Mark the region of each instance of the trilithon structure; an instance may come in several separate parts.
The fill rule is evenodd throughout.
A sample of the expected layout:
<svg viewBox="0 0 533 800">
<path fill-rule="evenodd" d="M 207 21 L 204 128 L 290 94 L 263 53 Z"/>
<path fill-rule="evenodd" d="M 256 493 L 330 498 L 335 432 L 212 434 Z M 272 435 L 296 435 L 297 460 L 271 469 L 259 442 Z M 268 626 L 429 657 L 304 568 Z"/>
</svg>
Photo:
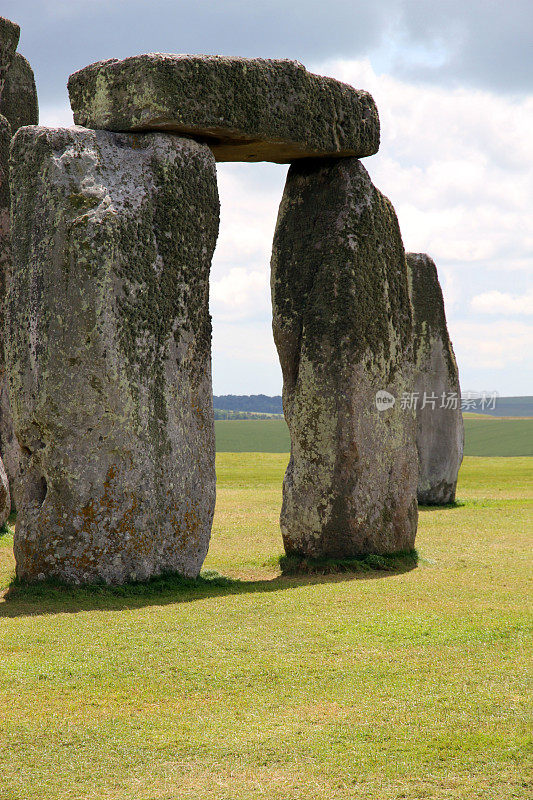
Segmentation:
<svg viewBox="0 0 533 800">
<path fill-rule="evenodd" d="M 284 377 L 284 406 L 293 446 L 284 485 L 281 525 L 286 552 L 309 557 L 346 557 L 411 549 L 416 535 L 418 464 L 415 415 L 397 403 L 383 409 L 375 400 L 383 391 L 394 398 L 414 389 L 420 362 L 416 319 L 414 331 L 406 259 L 394 208 L 372 183 L 359 159 L 378 151 L 380 122 L 370 94 L 308 71 L 295 61 L 150 54 L 93 64 L 70 76 L 69 89 L 75 128 L 25 127 L 15 135 L 11 149 L 12 261 L 7 282 L 6 377 L 20 459 L 17 487 L 18 517 L 15 544 L 18 577 L 31 581 L 54 577 L 71 583 L 120 582 L 171 572 L 197 576 L 208 549 L 215 496 L 214 439 L 210 361 L 211 333 L 208 299 L 209 271 L 220 219 L 214 161 L 271 161 L 291 164 L 279 212 L 272 257 L 273 326 Z M 18 57 L 10 80 L 4 61 L 14 61 L 14 28 L 3 21 L 0 73 L 8 88 L 0 109 L 16 128 L 21 124 L 20 97 L 37 113 L 28 64 Z M 0 165 L 4 170 L 11 131 L 9 121 L 0 119 Z M 10 206 L 3 179 L 3 208 Z"/>
</svg>

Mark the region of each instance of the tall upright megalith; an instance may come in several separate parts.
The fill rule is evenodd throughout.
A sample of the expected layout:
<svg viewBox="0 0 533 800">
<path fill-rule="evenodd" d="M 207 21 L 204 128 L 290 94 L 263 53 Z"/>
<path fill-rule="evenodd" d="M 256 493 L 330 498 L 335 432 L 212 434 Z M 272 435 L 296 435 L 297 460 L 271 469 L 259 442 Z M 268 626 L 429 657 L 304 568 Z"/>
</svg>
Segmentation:
<svg viewBox="0 0 533 800">
<path fill-rule="evenodd" d="M 391 204 L 373 185 L 364 167 L 355 158 L 306 160 L 291 166 L 280 208 L 274 240 L 272 266 L 273 332 L 282 367 L 284 410 L 291 436 L 291 457 L 284 481 L 281 526 L 286 552 L 311 557 L 348 557 L 371 553 L 389 553 L 413 548 L 417 524 L 417 461 L 414 414 L 401 408 L 400 402 L 379 411 L 375 395 L 382 390 L 397 398 L 410 387 L 413 375 L 412 326 L 405 255 L 397 220 Z"/>
<path fill-rule="evenodd" d="M 12 132 L 10 122 L 0 113 L 0 455 L 10 487 L 10 499 L 12 503 L 15 498 L 15 485 L 19 467 L 19 447 L 14 434 L 12 417 L 8 392 L 5 365 L 5 296 L 10 274 L 11 258 L 10 213 L 9 168 L 9 154 Z"/>
<path fill-rule="evenodd" d="M 10 200 L 9 177 L 9 157 L 11 138 L 11 127 L 7 119 L 0 113 L 0 303 L 2 303 L 5 292 L 6 280 L 6 275 L 10 258 Z M 2 340 L 0 326 L 0 354 Z"/>
<path fill-rule="evenodd" d="M 11 505 L 9 483 L 2 460 L 0 459 L 0 528 L 4 525 L 8 518 L 11 510 Z"/>
<path fill-rule="evenodd" d="M 9 344 L 4 335 L 5 320 L 4 305 L 6 292 L 10 277 L 11 254 L 10 235 L 10 200 L 8 174 L 9 149 L 11 137 L 21 126 L 38 124 L 38 102 L 34 76 L 30 64 L 20 53 L 14 52 L 18 38 L 18 26 L 8 20 L 0 19 L 0 38 L 3 42 L 4 59 L 2 63 L 3 86 L 0 90 L 0 457 L 3 461 L 10 487 L 10 498 L 14 508 L 19 483 L 20 449 L 14 433 L 12 414 L 5 369 L 5 349 Z"/>
<path fill-rule="evenodd" d="M 407 253 L 407 259 L 414 326 L 415 377 L 413 385 L 417 419 L 417 443 L 419 465 L 418 501 L 422 504 L 445 504 L 454 502 L 458 473 L 463 457 L 464 431 L 458 370 L 447 327 L 443 297 L 434 260 L 424 253 Z"/>
<path fill-rule="evenodd" d="M 19 41 L 20 33 L 20 29 L 19 25 L 4 17 L 0 17 L 0 94 L 1 96 L 6 76 L 12 62 Z"/>
<path fill-rule="evenodd" d="M 16 470 L 16 464 L 11 472 L 12 461 L 10 452 L 5 452 L 2 443 L 2 439 L 9 439 L 14 451 L 16 448 L 5 382 L 4 347 L 4 301 L 10 261 L 10 233 L 9 150 L 12 132 L 10 122 L 3 114 L 0 107 L 0 459 L 4 459 L 8 479 Z M 0 102 L 9 69 L 14 58 L 21 30 L 17 24 L 0 16 Z M 6 436 L 2 436 L 3 427 L 6 431 Z M 2 413 L 5 406 L 8 414 Z"/>
<path fill-rule="evenodd" d="M 15 541 L 17 576 L 28 581 L 51 576 L 71 583 L 120 582 L 175 571 L 191 576 L 197 575 L 207 551 L 215 499 L 214 440 L 210 364 L 211 323 L 208 308 L 208 275 L 218 229 L 219 210 L 214 157 L 205 145 L 166 134 L 123 134 L 77 128 L 63 129 L 25 127 L 13 139 L 11 166 L 13 209 L 13 275 L 8 294 L 8 329 L 11 340 L 7 361 L 16 435 L 22 446 L 21 493 Z"/>
<path fill-rule="evenodd" d="M 21 54 L 17 52 L 14 56 L 10 67 L 7 72 L 0 98 L 0 113 L 4 115 L 10 123 L 13 135 L 22 126 L 38 124 L 39 118 L 37 91 L 33 71 L 27 59 Z"/>
</svg>

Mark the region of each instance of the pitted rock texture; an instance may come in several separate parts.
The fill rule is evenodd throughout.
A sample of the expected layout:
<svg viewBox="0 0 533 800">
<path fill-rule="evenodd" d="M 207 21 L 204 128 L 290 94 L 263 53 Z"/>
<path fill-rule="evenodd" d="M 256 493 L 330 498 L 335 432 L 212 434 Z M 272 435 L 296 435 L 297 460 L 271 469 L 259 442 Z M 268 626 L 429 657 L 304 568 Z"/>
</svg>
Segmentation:
<svg viewBox="0 0 533 800">
<path fill-rule="evenodd" d="M 21 126 L 38 124 L 38 105 L 36 88 L 33 72 L 27 60 L 20 53 L 15 53 L 7 73 L 0 99 L 0 113 L 10 126 L 10 135 L 4 123 L 0 123 L 0 162 L 2 163 L 0 181 L 0 265 L 2 273 L 0 280 L 0 302 L 3 306 L 9 278 L 11 258 L 9 228 L 9 189 L 7 177 L 10 138 Z M 2 321 L 0 331 L 0 455 L 3 459 L 10 486 L 12 508 L 15 509 L 18 490 L 18 479 L 20 464 L 20 447 L 15 437 L 5 369 L 4 348 L 9 344 L 3 335 L 4 323 L 4 313 L 2 309 Z"/>
<path fill-rule="evenodd" d="M 417 404 L 417 445 L 419 457 L 418 500 L 420 504 L 435 505 L 454 503 L 458 472 L 463 458 L 464 430 L 460 399 L 460 388 L 458 370 L 446 323 L 443 297 L 434 260 L 424 253 L 407 253 L 407 259 L 411 297 L 413 310 L 415 370 L 414 391 Z"/>
<path fill-rule="evenodd" d="M 0 96 L 1 96 L 7 72 L 15 55 L 20 35 L 20 26 L 6 18 L 0 16 Z"/>
<path fill-rule="evenodd" d="M 10 252 L 10 199 L 9 176 L 9 157 L 11 138 L 11 127 L 7 119 L 0 114 L 0 299 L 3 307 L 3 300 L 5 295 L 6 281 L 11 257 Z M 3 324 L 3 313 L 2 315 L 2 326 L 0 330 L 1 336 Z"/>
<path fill-rule="evenodd" d="M 15 542 L 17 575 L 26 581 L 52 577 L 74 583 L 117 583 L 173 571 L 196 577 L 207 552 L 215 500 L 214 437 L 210 358 L 211 324 L 208 308 L 208 277 L 218 229 L 219 209 L 214 158 L 206 146 L 174 136 L 155 134 L 117 134 L 80 128 L 54 129 L 23 127 L 13 139 L 11 165 L 13 208 L 13 277 L 8 296 L 8 327 L 12 342 L 7 361 L 16 435 L 22 446 L 22 487 Z"/>
<path fill-rule="evenodd" d="M 117 131 L 134 130 L 166 130 L 192 136 L 208 143 L 218 161 L 271 161 L 282 163 L 309 156 L 367 156 L 377 152 L 379 145 L 379 120 L 375 103 L 369 94 L 335 80 L 307 72 L 304 66 L 296 61 L 234 58 L 220 56 L 145 54 L 124 59 L 99 62 L 88 66 L 70 76 L 68 87 L 75 123 L 91 128 Z"/>
<path fill-rule="evenodd" d="M 10 513 L 11 507 L 9 484 L 2 460 L 0 458 L 0 527 L 4 525 L 8 518 Z"/>
<path fill-rule="evenodd" d="M 279 212 L 272 256 L 273 330 L 284 376 L 284 410 L 291 436 L 291 457 L 284 481 L 281 527 L 286 553 L 305 556 L 341 558 L 373 553 L 384 554 L 413 548 L 417 524 L 416 486 L 418 477 L 414 413 L 401 410 L 399 402 L 386 411 L 377 411 L 375 394 L 383 389 L 398 397 L 412 384 L 412 324 L 404 249 L 394 209 L 389 201 L 374 187 L 364 167 L 355 159 L 301 161 L 291 166 Z"/>
<path fill-rule="evenodd" d="M 0 113 L 4 115 L 10 123 L 13 135 L 22 126 L 38 124 L 39 115 L 37 93 L 33 71 L 27 59 L 19 53 L 16 53 L 7 74 L 0 100 Z"/>
<path fill-rule="evenodd" d="M 5 299 L 11 268 L 10 205 L 9 178 L 9 152 L 11 140 L 11 127 L 7 119 L 0 114 L 0 313 L 1 317 L 0 330 L 0 455 L 9 480 L 11 501 L 14 509 L 17 490 L 20 454 L 20 448 L 14 434 L 12 414 L 9 400 L 5 362 L 5 350 L 7 343 L 5 332 Z"/>
</svg>

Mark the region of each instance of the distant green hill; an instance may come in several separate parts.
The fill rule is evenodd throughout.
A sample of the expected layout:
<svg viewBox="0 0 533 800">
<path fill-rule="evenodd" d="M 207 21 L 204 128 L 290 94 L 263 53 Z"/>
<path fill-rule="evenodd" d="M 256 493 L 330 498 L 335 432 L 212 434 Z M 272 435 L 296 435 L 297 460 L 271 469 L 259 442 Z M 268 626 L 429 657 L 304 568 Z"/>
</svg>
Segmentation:
<svg viewBox="0 0 533 800">
<path fill-rule="evenodd" d="M 502 417 L 533 417 L 533 396 L 518 396 L 514 397 L 498 397 L 495 401 L 495 408 L 487 408 L 483 409 L 479 400 L 476 403 L 476 407 L 471 410 L 479 414 Z"/>
<path fill-rule="evenodd" d="M 260 394 L 258 395 L 225 395 L 213 397 L 215 409 L 236 412 L 257 412 L 271 414 L 282 414 L 283 412 L 281 396 L 268 396 Z M 495 408 L 482 408 L 487 402 L 483 403 L 481 399 L 477 399 L 474 406 L 469 410 L 485 415 L 511 417 L 533 417 L 533 396 L 514 396 L 512 397 L 497 397 L 495 401 Z"/>
<path fill-rule="evenodd" d="M 533 419 L 514 420 L 473 418 L 467 417 L 465 421 L 465 455 L 478 456 L 533 456 Z M 259 420 L 215 421 L 217 452 L 268 452 L 275 453 L 290 452 L 290 442 L 288 430 L 284 420 Z"/>
<path fill-rule="evenodd" d="M 214 408 L 219 410 L 238 411 L 257 412 L 273 414 L 279 414 L 283 413 L 282 402 L 281 396 L 268 396 L 261 394 L 257 395 L 228 395 L 214 396 L 213 399 Z"/>
</svg>

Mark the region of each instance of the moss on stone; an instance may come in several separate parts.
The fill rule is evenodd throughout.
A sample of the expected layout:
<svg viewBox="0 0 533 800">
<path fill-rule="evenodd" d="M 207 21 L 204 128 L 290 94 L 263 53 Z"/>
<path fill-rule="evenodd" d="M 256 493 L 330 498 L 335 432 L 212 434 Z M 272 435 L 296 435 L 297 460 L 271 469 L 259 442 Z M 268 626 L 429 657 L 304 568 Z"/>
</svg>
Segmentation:
<svg viewBox="0 0 533 800">
<path fill-rule="evenodd" d="M 14 433 L 12 416 L 7 386 L 7 379 L 5 367 L 5 351 L 6 341 L 4 333 L 5 311 L 5 295 L 11 269 L 10 203 L 9 176 L 9 152 L 11 137 L 11 128 L 8 120 L 0 114 L 0 318 L 1 322 L 0 335 L 0 457 L 3 462 L 10 488 L 11 502 L 15 508 L 16 480 L 18 471 L 19 449 Z"/>
<path fill-rule="evenodd" d="M 306 352 L 313 358 L 312 348 L 333 347 L 336 356 L 344 352 L 357 359 L 370 352 L 377 358 L 391 359 L 391 333 L 398 337 L 397 347 L 409 351 L 412 333 L 406 268 L 398 222 L 389 201 L 373 186 L 364 167 L 354 160 L 313 159 L 291 165 L 276 230 L 273 260 L 273 301 L 282 326 L 295 324 L 300 336 L 305 329 Z M 305 225 L 298 227 L 292 224 L 299 208 L 305 208 Z M 347 198 L 344 205 L 338 197 Z"/>
<path fill-rule="evenodd" d="M 432 339 L 437 339 L 442 342 L 449 373 L 455 383 L 457 379 L 457 366 L 448 331 L 443 296 L 435 263 L 429 256 L 423 253 L 407 253 L 406 256 L 409 278 L 410 294 L 413 313 L 413 338 L 415 357 L 417 361 L 428 357 Z"/>
<path fill-rule="evenodd" d="M 291 438 L 291 457 L 285 478 L 281 524 L 286 552 L 313 557 L 351 557 L 367 553 L 385 553 L 413 546 L 416 529 L 416 493 L 417 471 L 414 416 L 397 405 L 385 413 L 376 410 L 375 393 L 384 388 L 399 398 L 412 380 L 412 325 L 405 254 L 393 206 L 372 184 L 366 171 L 356 159 L 322 159 L 296 162 L 290 168 L 276 226 L 272 260 L 273 329 L 284 376 L 283 404 Z"/>
<path fill-rule="evenodd" d="M 9 210 L 10 206 L 9 173 L 9 157 L 11 138 L 12 133 L 10 124 L 6 117 L 0 114 L 0 208 Z"/>
<path fill-rule="evenodd" d="M 98 199 L 92 196 L 82 193 L 73 193 L 69 195 L 69 201 L 71 206 L 77 211 L 87 210 L 96 207 L 100 201 Z"/>
<path fill-rule="evenodd" d="M 15 54 L 20 35 L 20 29 L 19 25 L 4 17 L 0 17 L 0 94 L 1 96 L 7 73 Z"/>
<path fill-rule="evenodd" d="M 464 431 L 460 401 L 461 392 L 457 365 L 447 328 L 443 297 L 435 264 L 428 255 L 421 253 L 407 253 L 411 301 L 413 309 L 413 342 L 415 361 L 415 371 L 413 388 L 418 398 L 417 413 L 417 446 L 419 458 L 419 474 L 418 499 L 421 504 L 447 504 L 454 501 L 458 473 L 463 454 Z M 424 404 L 424 395 L 437 398 L 436 407 Z M 447 404 L 447 399 L 455 396 L 455 403 Z"/>
<path fill-rule="evenodd" d="M 36 87 L 33 72 L 29 63 L 20 53 L 16 53 L 6 76 L 3 89 L 0 96 L 0 111 L 10 122 L 13 134 L 22 126 L 38 124 L 39 113 Z"/>
<path fill-rule="evenodd" d="M 298 62 L 286 60 L 249 59 L 218 56 L 186 56 L 163 54 L 147 54 L 121 60 L 111 60 L 90 65 L 69 77 L 69 92 L 76 124 L 112 130 L 169 130 L 193 136 L 209 144 L 218 160 L 271 160 L 286 163 L 296 158 L 321 155 L 369 155 L 377 151 L 379 144 L 379 121 L 376 107 L 370 95 L 333 79 L 311 74 Z"/>
<path fill-rule="evenodd" d="M 21 128 L 13 143 L 15 271 L 9 298 L 8 325 L 12 342 L 9 359 L 9 376 L 16 409 L 17 434 L 25 447 L 23 478 L 26 497 L 19 513 L 15 545 L 18 575 L 33 581 L 41 573 L 71 582 L 105 581 L 114 583 L 173 570 L 196 575 L 207 550 L 214 503 L 214 445 L 209 346 L 208 275 L 218 227 L 218 202 L 214 159 L 207 147 L 178 137 L 153 134 L 116 134 L 78 129 L 51 129 Z M 46 481 L 46 493 L 36 491 Z"/>
</svg>

